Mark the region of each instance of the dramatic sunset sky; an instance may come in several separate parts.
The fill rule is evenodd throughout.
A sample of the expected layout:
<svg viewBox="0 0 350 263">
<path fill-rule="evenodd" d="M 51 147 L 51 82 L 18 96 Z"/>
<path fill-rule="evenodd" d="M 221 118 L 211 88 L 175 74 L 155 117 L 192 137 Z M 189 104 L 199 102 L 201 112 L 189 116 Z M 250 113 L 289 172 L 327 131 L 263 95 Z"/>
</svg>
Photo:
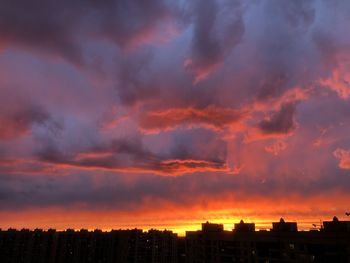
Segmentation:
<svg viewBox="0 0 350 263">
<path fill-rule="evenodd" d="M 298 221 L 301 228 L 308 229 L 320 220 L 330 220 L 335 214 L 342 220 L 350 207 L 350 0 L 151 0 L 74 0 L 0 0 L 0 228 L 101 228 L 107 230 L 114 228 L 168 228 L 180 233 L 200 227 L 200 223 L 207 220 L 224 224 L 227 230 L 240 219 L 257 223 L 258 228 L 267 228 L 282 216 L 289 221 Z"/>
</svg>

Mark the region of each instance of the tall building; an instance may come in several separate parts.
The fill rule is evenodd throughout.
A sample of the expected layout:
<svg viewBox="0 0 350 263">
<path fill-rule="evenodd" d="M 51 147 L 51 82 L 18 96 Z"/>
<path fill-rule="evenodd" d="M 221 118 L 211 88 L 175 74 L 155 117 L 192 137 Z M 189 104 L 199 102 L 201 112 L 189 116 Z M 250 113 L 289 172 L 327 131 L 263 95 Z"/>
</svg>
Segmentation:
<svg viewBox="0 0 350 263">
<path fill-rule="evenodd" d="M 324 231 L 329 232 L 350 232 L 350 221 L 339 221 L 337 217 L 335 216 L 334 216 L 332 221 L 324 221 L 323 224 Z"/>
<path fill-rule="evenodd" d="M 283 218 L 281 218 L 279 222 L 273 222 L 272 225 L 273 226 L 272 231 L 277 232 L 296 232 L 297 230 L 297 223 L 295 222 L 285 222 Z"/>
<path fill-rule="evenodd" d="M 244 221 L 242 220 L 238 223 L 234 224 L 234 231 L 237 232 L 254 232 L 255 230 L 255 224 L 253 223 L 244 223 Z"/>
</svg>

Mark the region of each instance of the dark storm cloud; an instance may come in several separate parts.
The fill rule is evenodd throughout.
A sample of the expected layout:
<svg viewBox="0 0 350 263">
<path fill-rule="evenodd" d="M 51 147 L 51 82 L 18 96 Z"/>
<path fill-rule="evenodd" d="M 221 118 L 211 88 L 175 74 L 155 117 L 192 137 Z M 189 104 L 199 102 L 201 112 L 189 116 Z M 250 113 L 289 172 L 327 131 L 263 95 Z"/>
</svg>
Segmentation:
<svg viewBox="0 0 350 263">
<path fill-rule="evenodd" d="M 279 111 L 272 114 L 270 118 L 264 120 L 259 123 L 259 127 L 262 131 L 263 133 L 268 134 L 287 134 L 291 132 L 295 127 L 296 125 L 294 119 L 295 109 L 296 105 L 293 103 L 289 103 L 291 104 L 286 104 L 282 105 L 280 110 Z"/>
<path fill-rule="evenodd" d="M 197 132 L 191 136 L 183 134 L 175 140 L 173 144 L 169 146 L 170 151 L 160 154 L 158 154 L 146 149 L 139 137 L 135 137 L 122 139 L 116 139 L 109 142 L 89 147 L 85 149 L 78 149 L 67 153 L 57 145 L 51 142 L 45 144 L 37 154 L 38 158 L 43 162 L 66 166 L 75 167 L 88 170 L 93 169 L 100 169 L 123 172 L 140 173 L 153 173 L 172 176 L 199 171 L 215 171 L 226 170 L 226 146 L 224 142 L 209 134 Z M 205 147 L 203 144 L 204 140 L 206 143 Z"/>
<path fill-rule="evenodd" d="M 223 139 L 219 137 L 214 133 L 206 130 L 200 129 L 190 130 L 192 131 L 182 132 L 177 132 L 173 138 L 169 153 L 169 159 L 177 159 L 184 160 L 189 159 L 210 161 L 217 164 L 222 166 L 226 163 L 227 153 L 227 143 Z"/>
<path fill-rule="evenodd" d="M 143 165 L 153 166 L 152 162 L 159 162 L 153 154 L 143 148 L 142 143 L 139 138 L 130 138 L 122 140 L 114 140 L 106 144 L 102 144 L 90 147 L 84 151 L 79 151 L 66 153 L 60 149 L 57 145 L 50 143 L 44 146 L 42 150 L 38 152 L 38 156 L 41 160 L 58 164 L 66 164 L 74 166 L 90 168 L 89 167 L 112 169 L 115 168 L 125 169 L 129 167 L 133 168 L 135 165 L 141 169 Z"/>
<path fill-rule="evenodd" d="M 228 54 L 240 41 L 244 32 L 244 25 L 240 5 L 240 1 L 223 1 L 209 0 L 204 5 L 202 1 L 195 1 L 194 6 L 192 11 L 194 16 L 193 27 L 193 35 L 191 53 L 189 58 L 185 63 L 186 67 L 195 75 L 194 83 L 206 78 L 218 65 L 220 65 Z"/>
<path fill-rule="evenodd" d="M 159 89 L 156 84 L 155 86 L 153 73 L 150 69 L 151 60 L 153 55 L 151 51 L 147 50 L 146 51 L 140 52 L 133 56 L 123 59 L 122 60 L 118 74 L 118 82 L 117 89 L 120 101 L 126 105 L 133 105 L 139 101 L 146 101 L 157 96 L 159 93 Z"/>
<path fill-rule="evenodd" d="M 4 140 L 13 139 L 18 137 L 24 134 L 30 130 L 32 126 L 36 124 L 41 125 L 50 120 L 49 114 L 44 110 L 38 106 L 31 106 L 27 107 L 22 108 L 24 109 L 19 109 L 15 111 L 10 113 L 6 113 L 2 112 L 0 114 L 0 140 Z"/>
<path fill-rule="evenodd" d="M 278 97 L 282 95 L 284 88 L 287 82 L 287 78 L 284 74 L 280 73 L 282 74 L 272 74 L 267 76 L 267 79 L 264 80 L 260 88 L 259 89 L 257 97 L 258 100 L 265 100 Z"/>
<path fill-rule="evenodd" d="M 30 97 L 25 94 L 19 93 L 17 94 L 15 89 L 4 87 L 0 87 L 0 140 L 5 141 L 18 138 L 28 133 L 31 133 L 31 129 L 35 126 L 45 127 L 46 130 L 53 134 L 62 128 L 62 124 L 55 120 L 51 113 L 40 103 L 36 103 L 31 100 Z"/>
<path fill-rule="evenodd" d="M 16 45 L 23 48 L 46 49 L 71 60 L 80 62 L 82 59 L 79 45 L 76 41 L 76 37 L 74 31 L 79 15 L 74 13 L 75 5 L 69 5 L 69 1 L 60 1 L 62 2 L 34 0 L 30 2 L 14 1 L 3 0 L 0 5 L 0 43 L 6 46 Z"/>
<path fill-rule="evenodd" d="M 3 141 L 15 139 L 27 133 L 36 125 L 45 126 L 49 129 L 58 129 L 60 125 L 55 121 L 53 119 L 50 113 L 43 107 L 39 104 L 34 103 L 30 100 L 26 98 L 23 94 L 16 94 L 16 92 L 12 90 L 2 87 L 0 91 L 0 140 L 4 140 Z"/>
<path fill-rule="evenodd" d="M 29 2 L 6 0 L 0 2 L 0 46 L 17 46 L 21 48 L 26 48 L 33 49 L 40 52 L 46 50 L 78 64 L 82 63 L 84 59 L 83 50 L 83 45 L 86 39 L 101 38 L 108 39 L 121 46 L 124 47 L 132 43 L 135 44 L 141 43 L 151 35 L 156 28 L 158 22 L 166 17 L 170 17 L 171 13 L 170 9 L 160 0 L 147 2 L 140 0 L 131 0 L 84 1 L 80 0 L 76 1 L 56 1 L 34 0 Z"/>
</svg>

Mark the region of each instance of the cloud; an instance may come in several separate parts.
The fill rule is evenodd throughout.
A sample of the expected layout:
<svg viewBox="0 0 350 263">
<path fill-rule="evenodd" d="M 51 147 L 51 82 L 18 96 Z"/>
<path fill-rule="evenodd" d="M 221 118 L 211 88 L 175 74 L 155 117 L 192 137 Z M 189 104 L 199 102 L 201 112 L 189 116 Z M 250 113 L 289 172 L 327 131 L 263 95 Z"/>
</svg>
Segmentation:
<svg viewBox="0 0 350 263">
<path fill-rule="evenodd" d="M 294 130 L 296 126 L 294 118 L 295 110 L 295 106 L 294 102 L 289 104 L 283 104 L 278 112 L 274 112 L 269 118 L 263 120 L 259 123 L 259 127 L 263 134 L 287 134 Z"/>
<path fill-rule="evenodd" d="M 42 125 L 50 119 L 49 115 L 39 107 L 31 106 L 31 107 L 23 109 L 6 114 L 0 114 L 0 140 L 7 140 L 14 139 L 29 132 L 33 124 L 34 125 Z"/>
<path fill-rule="evenodd" d="M 217 165 L 221 164 L 224 169 L 226 165 L 227 153 L 227 142 L 224 140 L 214 132 L 206 129 L 197 128 L 197 129 L 179 131 L 175 131 L 172 137 L 171 143 L 167 151 L 162 154 L 168 159 L 199 160 L 204 160 L 209 161 Z"/>
<path fill-rule="evenodd" d="M 40 126 L 46 126 L 50 129 L 54 129 L 58 128 L 59 124 L 53 120 L 52 116 L 48 112 L 45 108 L 38 104 L 32 102 L 26 98 L 21 94 L 16 94 L 15 92 L 5 88 L 0 91 L 0 140 L 6 141 L 15 139 L 29 133 L 35 125 Z"/>
<path fill-rule="evenodd" d="M 26 49 L 33 50 L 39 53 L 43 53 L 48 52 L 66 59 L 75 64 L 80 64 L 84 62 L 84 43 L 86 39 L 107 39 L 122 47 L 126 47 L 132 45 L 138 45 L 149 41 L 156 35 L 159 23 L 165 19 L 170 19 L 172 12 L 169 7 L 163 1 L 159 0 L 146 4 L 142 1 L 138 0 L 127 1 L 123 0 L 119 1 L 110 0 L 97 3 L 94 1 L 83 1 L 79 0 L 73 2 L 65 0 L 53 3 L 42 0 L 35 0 L 30 3 L 23 3 L 20 1 L 3 0 L 1 4 L 0 17 L 0 33 L 1 31 L 0 43 L 2 47 L 11 47 L 15 46 Z"/>
<path fill-rule="evenodd" d="M 259 91 L 257 96 L 258 100 L 266 100 L 270 98 L 275 98 L 280 96 L 283 91 L 284 86 L 285 86 L 287 81 L 287 77 L 285 75 L 281 74 L 277 74 L 276 76 L 272 75 L 273 76 L 267 76 L 269 79 L 264 80 Z"/>
<path fill-rule="evenodd" d="M 345 100 L 349 98 L 350 94 L 350 74 L 348 73 L 350 68 L 350 65 L 343 65 L 334 70 L 332 74 L 329 78 L 323 79 L 320 80 L 320 84 L 332 90 L 337 93 L 339 97 Z"/>
<path fill-rule="evenodd" d="M 207 151 L 199 151 L 198 146 L 192 150 L 191 146 L 197 143 L 197 145 L 201 144 L 203 140 L 189 141 L 189 144 L 174 144 L 168 153 L 157 154 L 145 148 L 140 138 L 134 137 L 135 138 L 116 139 L 107 143 L 96 145 L 85 149 L 79 149 L 66 153 L 56 145 L 49 143 L 43 146 L 41 150 L 37 153 L 40 161 L 53 164 L 63 168 L 67 167 L 78 168 L 85 170 L 101 170 L 130 173 L 153 173 L 166 176 L 176 176 L 188 173 L 209 171 L 213 172 L 218 171 L 229 171 L 225 161 L 226 153 L 221 141 L 215 141 L 213 138 L 207 137 Z"/>
<path fill-rule="evenodd" d="M 194 83 L 198 83 L 200 81 L 205 79 L 222 64 L 226 56 L 240 41 L 244 32 L 244 24 L 242 18 L 242 11 L 239 4 L 239 1 L 222 1 L 210 0 L 204 6 L 201 1 L 195 1 L 192 11 L 194 15 L 193 34 L 191 53 L 185 62 L 185 66 L 194 76 Z"/>
<path fill-rule="evenodd" d="M 348 34 L 343 34 L 344 30 L 346 30 L 346 23 L 349 19 L 349 4 L 344 2 L 339 2 L 335 8 L 334 8 L 325 2 L 323 7 L 319 9 L 324 13 L 327 13 L 327 21 L 323 25 L 316 28 L 312 35 L 312 40 L 317 48 L 324 70 L 317 81 L 320 85 L 336 92 L 340 98 L 345 99 L 349 97 L 350 90 L 349 83 L 349 53 L 350 49 L 349 46 L 350 38 Z"/>
<path fill-rule="evenodd" d="M 295 115 L 296 103 L 294 102 L 287 102 L 281 104 L 280 108 L 276 111 L 270 113 L 270 116 L 264 118 L 263 120 L 259 121 L 256 127 L 247 127 L 244 136 L 244 142 L 247 143 L 256 141 L 269 139 L 282 138 L 287 136 L 291 136 L 293 131 L 296 129 Z M 270 146 L 267 146 L 268 152 L 271 150 Z M 256 107 L 262 107 L 260 104 Z M 266 104 L 264 107 L 268 105 Z"/>
<path fill-rule="evenodd" d="M 85 209 L 99 211 L 118 207 L 117 212 L 138 210 L 147 209 L 150 203 L 163 205 L 156 208 L 152 206 L 151 211 L 158 212 L 172 205 L 179 205 L 186 209 L 201 206 L 201 202 L 205 202 L 209 206 L 215 202 L 222 203 L 222 207 L 228 209 L 236 206 L 231 200 L 239 200 L 245 203 L 251 201 L 251 205 L 260 198 L 271 203 L 285 198 L 298 197 L 305 202 L 314 196 L 327 197 L 328 201 L 330 196 L 347 193 L 347 186 L 349 182 L 349 177 L 334 178 L 324 177 L 319 180 L 306 180 L 302 178 L 269 178 L 264 181 L 262 177 L 254 178 L 243 175 L 228 176 L 221 174 L 214 175 L 210 174 L 204 174 L 200 176 L 196 174 L 189 174 L 183 177 L 166 177 L 151 175 L 132 178 L 127 179 L 121 175 L 104 173 L 97 176 L 85 173 L 66 176 L 41 175 L 33 176 L 13 175 L 9 176 L 5 175 L 0 176 L 0 206 L 3 211 L 22 211 L 26 208 L 37 208 L 60 207 L 68 209 L 78 208 L 78 212 Z M 312 200 L 309 206 L 314 207 Z M 261 207 L 258 211 L 263 212 Z"/>
<path fill-rule="evenodd" d="M 143 0 L 69 1 L 54 1 L 34 0 L 29 3 L 13 0 L 3 0 L 0 5 L 0 207 L 15 211 L 46 207 L 59 207 L 76 211 L 107 208 L 114 213 L 137 211 L 141 222 L 149 206 L 160 214 L 183 207 L 183 214 L 198 206 L 214 214 L 226 206 L 230 209 L 252 207 L 271 211 L 276 200 L 291 204 L 280 210 L 298 207 L 303 199 L 308 212 L 317 209 L 330 211 L 348 197 L 349 116 L 349 40 L 350 4 L 346 1 L 259 1 L 241 0 L 177 1 L 157 0 L 147 3 Z M 266 207 L 257 207 L 257 200 L 269 200 Z M 178 208 L 172 210 L 165 203 Z"/>
<path fill-rule="evenodd" d="M 148 50 L 144 51 L 138 52 L 134 55 L 128 57 L 122 60 L 120 64 L 120 68 L 118 72 L 117 90 L 120 101 L 125 105 L 134 105 L 139 101 L 145 102 L 159 95 L 159 87 L 156 85 L 154 85 L 154 80 L 155 81 L 150 68 L 153 57 L 153 54 Z"/>
<path fill-rule="evenodd" d="M 65 5 L 69 2 L 58 4 L 47 3 L 46 1 L 36 0 L 30 4 L 22 3 L 19 1 L 10 1 L 4 0 L 1 5 L 0 18 L 0 28 L 1 36 L 0 41 L 2 45 L 9 46 L 13 44 L 22 47 L 28 47 L 38 49 L 43 48 L 61 55 L 74 61 L 81 61 L 82 57 L 80 51 L 79 46 L 76 42 L 73 30 L 77 21 L 78 16 L 74 18 L 74 12 L 64 12 Z M 72 26 L 66 26 L 72 22 Z"/>
<path fill-rule="evenodd" d="M 333 153 L 334 157 L 336 157 L 339 161 L 339 165 L 338 163 L 339 168 L 348 170 L 349 168 L 350 170 L 350 151 L 345 150 L 340 148 L 337 148 Z"/>
<path fill-rule="evenodd" d="M 274 143 L 265 147 L 265 151 L 270 153 L 276 156 L 280 154 L 279 153 L 283 151 L 287 148 L 287 144 L 285 142 L 281 141 L 278 141 Z"/>
<path fill-rule="evenodd" d="M 308 1 L 306 2 L 302 0 L 297 0 L 295 1 L 289 2 L 285 4 L 277 4 L 278 7 L 281 8 L 283 13 L 284 13 L 287 20 L 291 25 L 295 27 L 299 26 L 306 27 L 310 26 L 315 20 L 316 10 L 314 6 L 314 1 Z M 276 3 L 279 1 L 275 1 Z"/>
<path fill-rule="evenodd" d="M 202 126 L 220 130 L 236 125 L 238 126 L 240 121 L 248 114 L 245 112 L 229 108 L 220 108 L 212 105 L 202 109 L 190 107 L 188 108 L 173 108 L 157 111 L 148 111 L 141 115 L 140 120 L 140 125 L 143 129 L 152 131 L 153 130 L 157 131 L 161 130 L 172 129 L 182 125 L 193 126 Z"/>
</svg>

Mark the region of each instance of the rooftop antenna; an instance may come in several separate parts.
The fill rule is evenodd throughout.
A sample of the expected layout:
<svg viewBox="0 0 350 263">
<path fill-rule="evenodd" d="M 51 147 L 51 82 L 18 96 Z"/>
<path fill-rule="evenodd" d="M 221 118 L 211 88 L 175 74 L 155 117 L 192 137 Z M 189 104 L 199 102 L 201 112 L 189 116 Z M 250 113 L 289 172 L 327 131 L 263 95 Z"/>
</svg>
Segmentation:
<svg viewBox="0 0 350 263">
<path fill-rule="evenodd" d="M 315 223 L 312 223 L 312 226 L 318 230 L 322 230 L 323 228 L 323 227 L 322 223 L 321 218 L 319 224 Z"/>
<path fill-rule="evenodd" d="M 312 230 L 320 230 L 321 229 L 321 225 L 313 223 L 312 226 L 315 228 Z"/>
</svg>

